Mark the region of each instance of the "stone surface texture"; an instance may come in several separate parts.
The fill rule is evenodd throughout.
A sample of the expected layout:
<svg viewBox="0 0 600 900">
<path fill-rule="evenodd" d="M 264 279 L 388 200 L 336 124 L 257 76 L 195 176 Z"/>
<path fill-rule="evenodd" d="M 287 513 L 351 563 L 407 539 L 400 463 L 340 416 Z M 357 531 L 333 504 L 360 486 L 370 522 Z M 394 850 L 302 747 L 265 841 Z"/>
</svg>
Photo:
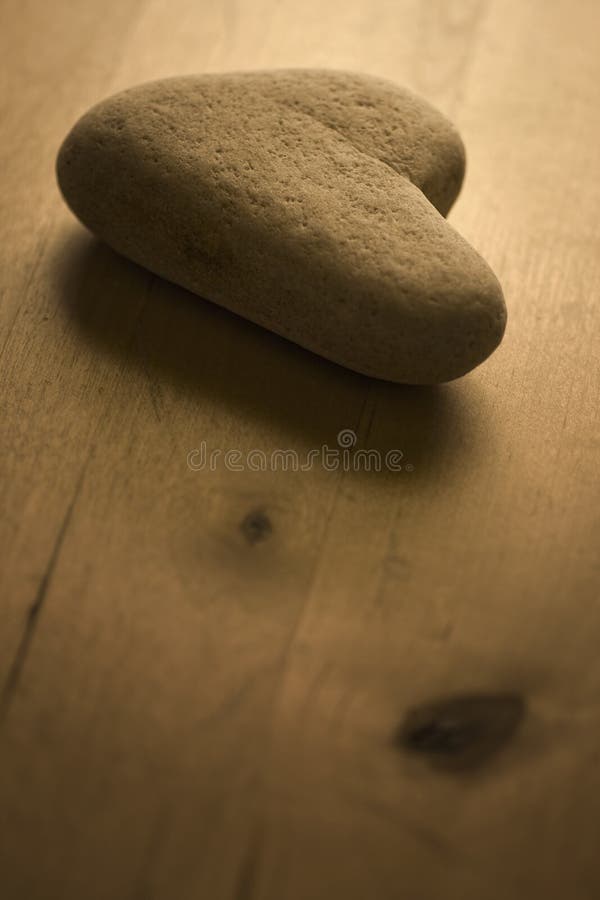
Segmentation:
<svg viewBox="0 0 600 900">
<path fill-rule="evenodd" d="M 98 103 L 79 120 L 64 141 L 57 158 L 57 177 L 65 200 L 81 222 L 116 251 L 156 273 L 331 360 L 366 375 L 413 384 L 441 383 L 461 376 L 482 362 L 500 344 L 507 316 L 501 287 L 488 265 L 444 218 L 460 192 L 466 157 L 460 136 L 448 120 L 423 99 L 383 78 L 348 71 L 321 69 L 277 69 L 175 77 L 136 86 Z"/>
</svg>

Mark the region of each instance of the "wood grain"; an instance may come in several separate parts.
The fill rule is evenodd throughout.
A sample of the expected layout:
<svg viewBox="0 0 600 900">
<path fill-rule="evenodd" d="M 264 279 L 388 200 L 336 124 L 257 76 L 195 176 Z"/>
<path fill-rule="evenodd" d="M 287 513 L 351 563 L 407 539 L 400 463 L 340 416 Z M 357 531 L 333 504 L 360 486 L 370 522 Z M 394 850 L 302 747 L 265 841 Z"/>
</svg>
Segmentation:
<svg viewBox="0 0 600 900">
<path fill-rule="evenodd" d="M 600 240 L 600 71 L 597 48 L 600 8 L 594 0 L 456 0 L 304 0 L 222 0 L 211 6 L 190 0 L 4 1 L 0 15 L 4 72 L 0 102 L 3 215 L 0 224 L 2 440 L 0 611 L 0 892 L 3 900 L 312 900 L 532 900 L 591 900 L 600 894 L 597 836 L 600 819 L 600 662 L 598 445 Z M 145 272 L 98 244 L 77 224 L 59 198 L 52 167 L 65 132 L 90 104 L 127 85 L 171 74 L 297 65 L 344 67 L 380 74 L 417 89 L 455 119 L 468 147 L 468 178 L 451 220 L 493 266 L 505 289 L 510 319 L 503 345 L 478 371 L 441 389 L 419 389 L 374 382 L 323 361 Z M 457 771 L 431 766 L 427 754 L 407 753 L 394 737 L 411 709 L 462 695 L 520 697 L 524 717 L 506 745 L 477 768 Z M 411 471 L 195 471 L 186 460 L 198 445 L 239 451 L 333 447 L 341 429 L 354 429 L 359 447 L 401 450 Z M 445 753 L 456 730 L 439 720 L 424 737 Z"/>
</svg>

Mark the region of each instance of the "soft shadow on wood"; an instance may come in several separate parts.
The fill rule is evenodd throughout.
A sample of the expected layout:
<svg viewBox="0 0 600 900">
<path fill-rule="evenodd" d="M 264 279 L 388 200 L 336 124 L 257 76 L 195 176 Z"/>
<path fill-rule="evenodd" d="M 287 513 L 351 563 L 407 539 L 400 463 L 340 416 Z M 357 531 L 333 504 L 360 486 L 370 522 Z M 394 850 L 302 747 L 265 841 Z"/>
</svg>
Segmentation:
<svg viewBox="0 0 600 900">
<path fill-rule="evenodd" d="M 458 458 L 463 465 L 478 452 L 477 419 L 481 412 L 481 390 L 469 378 L 435 388 L 398 385 L 359 375 L 324 359 L 137 266 L 75 226 L 63 244 L 58 244 L 54 264 L 67 313 L 93 354 L 110 355 L 124 367 L 144 371 L 151 381 L 168 385 L 215 412 L 236 413 L 246 422 L 250 419 L 266 433 L 269 452 L 275 446 L 293 447 L 301 453 L 325 445 L 338 449 L 337 435 L 342 431 L 355 431 L 357 438 L 355 449 L 402 450 L 403 462 L 419 471 L 419 479 L 443 465 L 445 476 Z M 363 476 L 387 475 L 385 461 L 379 474 L 377 470 L 354 472 Z"/>
</svg>

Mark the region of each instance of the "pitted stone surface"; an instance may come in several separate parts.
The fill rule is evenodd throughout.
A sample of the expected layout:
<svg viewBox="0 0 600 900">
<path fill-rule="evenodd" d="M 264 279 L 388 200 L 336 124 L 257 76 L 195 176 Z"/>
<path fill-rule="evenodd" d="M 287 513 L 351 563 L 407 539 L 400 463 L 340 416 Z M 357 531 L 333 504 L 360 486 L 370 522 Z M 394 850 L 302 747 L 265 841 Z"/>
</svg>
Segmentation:
<svg viewBox="0 0 600 900">
<path fill-rule="evenodd" d="M 444 219 L 459 192 L 464 174 L 464 147 L 456 130 L 440 113 L 419 97 L 387 80 L 359 73 L 322 69 L 281 69 L 176 77 L 136 86 L 98 103 L 79 120 L 64 141 L 57 159 L 57 177 L 65 200 L 82 223 L 114 249 L 148 269 L 331 360 L 365 374 L 398 382 L 435 384 L 461 376 L 486 359 L 502 339 L 507 315 L 500 285 L 488 265 Z"/>
</svg>

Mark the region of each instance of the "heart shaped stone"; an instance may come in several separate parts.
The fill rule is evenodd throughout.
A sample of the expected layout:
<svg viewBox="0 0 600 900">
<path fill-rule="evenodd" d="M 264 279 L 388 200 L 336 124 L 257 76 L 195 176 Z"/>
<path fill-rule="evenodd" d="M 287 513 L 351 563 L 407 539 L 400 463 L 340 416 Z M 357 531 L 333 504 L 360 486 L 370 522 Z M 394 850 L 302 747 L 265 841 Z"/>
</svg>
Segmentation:
<svg viewBox="0 0 600 900">
<path fill-rule="evenodd" d="M 364 374 L 402 383 L 438 383 L 461 376 L 483 361 L 500 344 L 507 316 L 500 285 L 488 265 L 444 219 L 460 189 L 464 173 L 464 147 L 455 127 L 425 101 L 388 80 L 368 75 L 328 69 L 278 69 L 167 78 L 127 89 L 97 104 L 76 123 L 59 150 L 56 175 L 65 200 L 81 222 L 118 252 L 154 272 L 329 359 Z"/>
</svg>

